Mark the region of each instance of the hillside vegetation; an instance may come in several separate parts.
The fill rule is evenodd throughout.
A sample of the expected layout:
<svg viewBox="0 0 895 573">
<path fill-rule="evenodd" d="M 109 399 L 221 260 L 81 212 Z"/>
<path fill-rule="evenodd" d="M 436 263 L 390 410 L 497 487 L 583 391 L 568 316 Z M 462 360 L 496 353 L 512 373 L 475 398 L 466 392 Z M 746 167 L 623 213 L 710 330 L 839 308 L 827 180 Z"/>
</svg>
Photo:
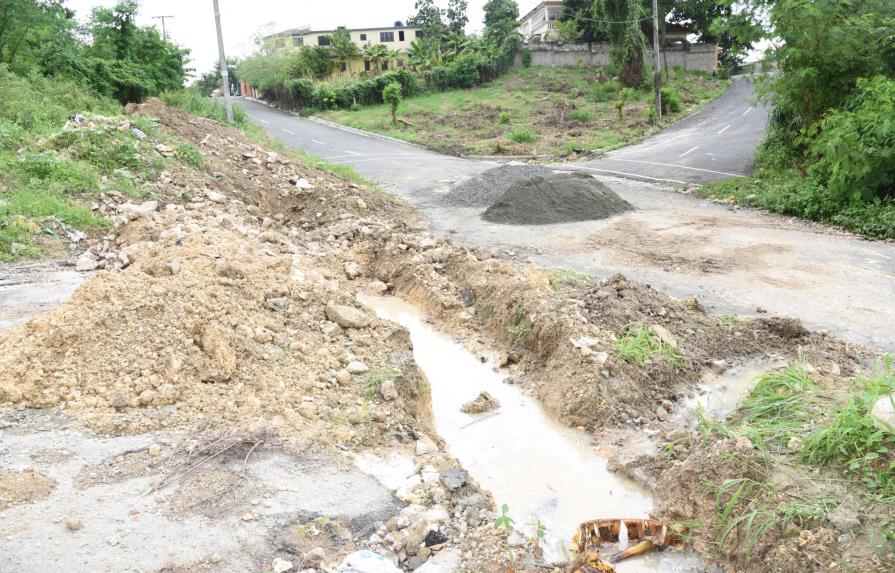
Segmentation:
<svg viewBox="0 0 895 573">
<path fill-rule="evenodd" d="M 568 156 L 595 151 L 606 151 L 638 140 L 656 129 L 651 90 L 644 88 L 633 90 L 621 87 L 610 68 L 581 68 L 577 69 L 530 67 L 515 70 L 489 84 L 474 89 L 432 93 L 407 99 L 399 106 L 399 115 L 406 122 L 397 126 L 392 124 L 388 107 L 384 105 L 352 110 L 329 111 L 321 114 L 324 118 L 357 128 L 380 133 L 449 153 L 480 155 L 517 155 L 548 154 L 552 156 Z M 662 122 L 672 122 L 722 94 L 730 82 L 679 69 L 669 70 L 663 94 L 667 113 Z"/>
</svg>

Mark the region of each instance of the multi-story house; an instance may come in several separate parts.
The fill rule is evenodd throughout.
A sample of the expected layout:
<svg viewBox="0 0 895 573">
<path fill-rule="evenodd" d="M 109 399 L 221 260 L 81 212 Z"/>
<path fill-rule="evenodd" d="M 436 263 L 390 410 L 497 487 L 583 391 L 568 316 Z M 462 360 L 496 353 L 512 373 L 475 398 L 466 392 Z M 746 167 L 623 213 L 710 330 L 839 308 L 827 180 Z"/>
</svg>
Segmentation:
<svg viewBox="0 0 895 573">
<path fill-rule="evenodd" d="M 412 41 L 422 37 L 422 31 L 419 27 L 407 26 L 397 20 L 394 25 L 389 27 L 346 29 L 351 39 L 361 53 L 366 46 L 382 44 L 391 52 L 401 51 L 401 55 L 395 58 L 387 57 L 377 62 L 370 61 L 362 55 L 341 63 L 333 71 L 334 75 L 353 75 L 365 72 L 386 71 L 390 66 L 403 67 L 407 64 L 407 51 Z M 276 52 L 308 46 L 328 47 L 332 45 L 332 36 L 337 30 L 311 30 L 309 27 L 286 30 L 266 37 L 262 40 L 270 51 Z"/>
<path fill-rule="evenodd" d="M 546 42 L 556 35 L 555 27 L 556 21 L 560 20 L 564 13 L 563 0 L 543 0 L 518 20 L 517 31 L 526 42 Z"/>
</svg>

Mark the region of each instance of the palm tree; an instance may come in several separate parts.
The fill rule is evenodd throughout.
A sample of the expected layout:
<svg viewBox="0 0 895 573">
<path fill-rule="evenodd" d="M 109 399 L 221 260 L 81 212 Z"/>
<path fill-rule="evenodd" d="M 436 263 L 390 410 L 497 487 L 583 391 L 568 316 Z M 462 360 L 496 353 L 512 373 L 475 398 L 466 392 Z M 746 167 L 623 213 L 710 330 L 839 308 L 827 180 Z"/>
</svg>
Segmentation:
<svg viewBox="0 0 895 573">
<path fill-rule="evenodd" d="M 427 70 L 442 63 L 444 56 L 438 43 L 429 39 L 417 39 L 412 41 L 408 53 L 411 65 L 416 69 L 423 71 Z"/>
<path fill-rule="evenodd" d="M 388 48 L 383 44 L 368 45 L 364 46 L 363 51 L 364 58 L 374 64 L 376 71 L 381 73 L 381 63 L 388 53 Z"/>
<path fill-rule="evenodd" d="M 403 51 L 399 49 L 393 50 L 388 50 L 386 56 L 390 63 L 390 67 L 393 69 L 397 67 L 396 62 L 403 56 Z"/>
</svg>

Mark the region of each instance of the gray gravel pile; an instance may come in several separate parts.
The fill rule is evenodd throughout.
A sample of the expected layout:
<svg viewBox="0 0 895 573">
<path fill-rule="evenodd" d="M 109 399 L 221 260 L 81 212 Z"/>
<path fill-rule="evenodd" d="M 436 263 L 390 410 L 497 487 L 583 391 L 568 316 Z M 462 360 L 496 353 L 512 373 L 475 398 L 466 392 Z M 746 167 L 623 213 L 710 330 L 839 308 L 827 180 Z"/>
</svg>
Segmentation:
<svg viewBox="0 0 895 573">
<path fill-rule="evenodd" d="M 458 185 L 438 200 L 440 204 L 451 207 L 489 207 L 515 183 L 521 180 L 536 176 L 550 175 L 554 170 L 545 167 L 534 165 L 511 165 L 507 164 L 490 169 Z"/>
<path fill-rule="evenodd" d="M 486 221 L 498 223 L 522 225 L 536 225 L 602 219 L 634 209 L 629 203 L 621 198 L 604 184 L 590 176 L 579 172 L 571 173 L 554 173 L 543 176 L 536 176 L 516 182 L 492 205 L 481 215 Z"/>
</svg>

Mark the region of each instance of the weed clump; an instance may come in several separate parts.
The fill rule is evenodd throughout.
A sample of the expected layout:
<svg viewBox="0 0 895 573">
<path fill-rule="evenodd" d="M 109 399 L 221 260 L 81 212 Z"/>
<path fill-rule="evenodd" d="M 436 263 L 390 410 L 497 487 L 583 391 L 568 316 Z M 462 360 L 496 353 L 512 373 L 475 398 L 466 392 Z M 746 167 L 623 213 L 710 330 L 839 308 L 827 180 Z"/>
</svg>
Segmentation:
<svg viewBox="0 0 895 573">
<path fill-rule="evenodd" d="M 642 367 L 648 359 L 655 355 L 663 355 L 669 358 L 676 369 L 684 368 L 685 362 L 683 354 L 676 348 L 664 341 L 648 326 L 638 323 L 628 325 L 624 328 L 616 343 L 620 357 L 627 362 Z"/>
<path fill-rule="evenodd" d="M 512 141 L 521 144 L 537 142 L 537 134 L 529 128 L 524 127 L 520 127 L 509 132 L 507 137 Z"/>
</svg>

